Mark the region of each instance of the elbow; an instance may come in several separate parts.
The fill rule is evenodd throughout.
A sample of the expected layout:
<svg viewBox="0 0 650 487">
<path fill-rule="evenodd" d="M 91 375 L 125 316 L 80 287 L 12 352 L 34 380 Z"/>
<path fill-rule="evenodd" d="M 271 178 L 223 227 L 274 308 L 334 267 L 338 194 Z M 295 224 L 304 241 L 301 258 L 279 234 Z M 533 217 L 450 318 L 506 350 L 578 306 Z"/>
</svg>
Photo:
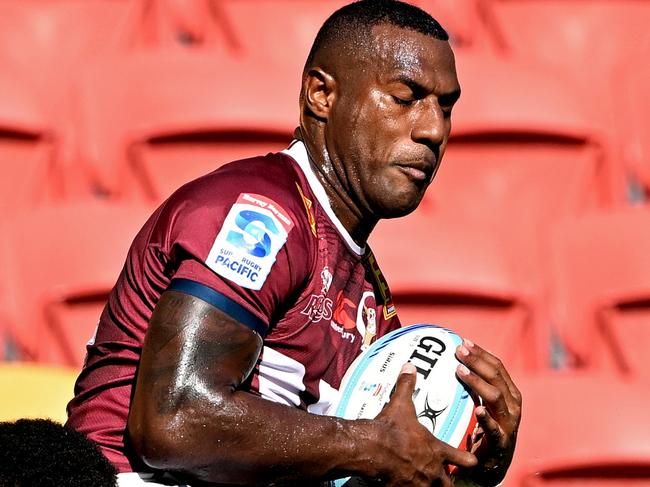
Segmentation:
<svg viewBox="0 0 650 487">
<path fill-rule="evenodd" d="M 139 408 L 135 405 L 130 412 L 127 425 L 127 431 L 132 452 L 149 468 L 174 472 L 196 474 L 205 470 L 207 466 L 215 463 L 215 451 L 229 442 L 223 440 L 229 437 L 228 432 L 234 430 L 229 417 L 225 412 L 229 409 L 221 396 L 214 395 L 210 403 L 186 399 L 174 403 L 167 412 L 155 410 L 149 405 Z"/>
<path fill-rule="evenodd" d="M 130 413 L 127 428 L 130 447 L 140 461 L 150 468 L 161 470 L 169 470 L 171 467 L 179 462 L 178 454 L 179 452 L 178 445 L 174 445 L 174 440 L 170 435 L 175 433 L 171 427 L 169 421 L 164 421 L 161 417 L 141 419 Z"/>
<path fill-rule="evenodd" d="M 193 450 L 189 440 L 194 436 L 191 430 L 190 422 L 184 420 L 185 413 L 181 411 L 169 416 L 164 414 L 153 417 L 146 415 L 130 414 L 127 426 L 128 437 L 131 448 L 140 461 L 152 469 L 171 471 L 182 471 L 187 469 Z"/>
</svg>

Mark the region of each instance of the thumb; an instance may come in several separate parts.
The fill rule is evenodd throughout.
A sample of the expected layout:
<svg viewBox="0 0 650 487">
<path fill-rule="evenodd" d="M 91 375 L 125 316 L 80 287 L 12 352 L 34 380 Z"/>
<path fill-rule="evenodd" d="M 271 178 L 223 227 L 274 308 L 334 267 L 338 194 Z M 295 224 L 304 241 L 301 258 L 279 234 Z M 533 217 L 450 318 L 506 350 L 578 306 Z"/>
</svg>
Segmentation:
<svg viewBox="0 0 650 487">
<path fill-rule="evenodd" d="M 410 363 L 405 363 L 402 367 L 391 396 L 391 402 L 407 400 L 412 404 L 412 397 L 417 379 L 415 366 Z"/>
</svg>

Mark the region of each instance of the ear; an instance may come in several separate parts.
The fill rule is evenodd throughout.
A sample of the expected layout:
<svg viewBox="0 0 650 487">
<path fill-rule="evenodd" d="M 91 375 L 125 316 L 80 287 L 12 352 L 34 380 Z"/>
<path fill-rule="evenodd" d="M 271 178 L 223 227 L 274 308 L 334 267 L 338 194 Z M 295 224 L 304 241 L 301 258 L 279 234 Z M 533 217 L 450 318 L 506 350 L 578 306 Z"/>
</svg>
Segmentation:
<svg viewBox="0 0 650 487">
<path fill-rule="evenodd" d="M 311 112 L 317 117 L 323 119 L 327 119 L 331 110 L 333 104 L 336 97 L 336 81 L 333 76 L 318 67 L 314 67 L 308 71 L 303 82 L 303 91 L 304 95 L 303 99 L 306 107 Z"/>
</svg>

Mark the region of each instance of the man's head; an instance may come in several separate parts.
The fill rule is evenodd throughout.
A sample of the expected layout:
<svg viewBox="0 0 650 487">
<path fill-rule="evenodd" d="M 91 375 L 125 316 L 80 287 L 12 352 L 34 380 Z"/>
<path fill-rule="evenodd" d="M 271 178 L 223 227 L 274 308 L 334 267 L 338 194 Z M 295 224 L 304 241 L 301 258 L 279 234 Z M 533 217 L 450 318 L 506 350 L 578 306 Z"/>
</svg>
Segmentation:
<svg viewBox="0 0 650 487">
<path fill-rule="evenodd" d="M 25 486 L 42 485 L 114 487 L 116 483 L 116 470 L 104 456 L 93 442 L 80 433 L 47 419 L 20 419 L 14 422 L 0 422 L 0 485 L 21 487 Z"/>
<path fill-rule="evenodd" d="M 302 130 L 311 154 L 325 178 L 349 200 L 345 204 L 358 210 L 360 219 L 400 217 L 416 208 L 437 169 L 445 149 L 451 126 L 450 112 L 460 93 L 453 56 L 446 32 L 430 15 L 412 5 L 390 0 L 365 0 L 348 5 L 334 13 L 323 25 L 317 36 L 304 68 L 301 98 Z"/>
</svg>

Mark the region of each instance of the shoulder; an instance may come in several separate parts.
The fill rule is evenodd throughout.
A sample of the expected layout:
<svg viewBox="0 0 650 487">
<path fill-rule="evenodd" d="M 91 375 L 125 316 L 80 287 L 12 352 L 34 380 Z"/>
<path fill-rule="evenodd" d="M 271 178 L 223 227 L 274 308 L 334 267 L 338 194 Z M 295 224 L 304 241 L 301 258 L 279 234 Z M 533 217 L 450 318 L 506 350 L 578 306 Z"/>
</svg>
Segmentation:
<svg viewBox="0 0 650 487">
<path fill-rule="evenodd" d="M 217 211 L 222 208 L 231 206 L 239 197 L 242 193 L 257 194 L 273 201 L 289 210 L 294 210 L 302 205 L 299 193 L 296 186 L 298 179 L 295 164 L 289 157 L 281 153 L 274 153 L 264 156 L 256 157 L 235 161 L 225 165 L 215 171 L 188 183 L 177 190 L 167 201 L 166 206 L 172 208 L 179 208 L 184 210 L 201 209 L 213 209 Z"/>
<path fill-rule="evenodd" d="M 225 165 L 215 171 L 182 186 L 166 201 L 161 209 L 158 228 L 174 240 L 182 234 L 190 232 L 196 236 L 204 233 L 207 238 L 214 238 L 230 214 L 235 212 L 247 218 L 257 215 L 266 215 L 287 230 L 295 228 L 299 231 L 291 231 L 291 240 L 298 239 L 299 244 L 310 245 L 307 241 L 310 230 L 309 218 L 300 191 L 300 171 L 293 159 L 282 153 L 273 153 L 268 155 L 235 161 Z"/>
</svg>

